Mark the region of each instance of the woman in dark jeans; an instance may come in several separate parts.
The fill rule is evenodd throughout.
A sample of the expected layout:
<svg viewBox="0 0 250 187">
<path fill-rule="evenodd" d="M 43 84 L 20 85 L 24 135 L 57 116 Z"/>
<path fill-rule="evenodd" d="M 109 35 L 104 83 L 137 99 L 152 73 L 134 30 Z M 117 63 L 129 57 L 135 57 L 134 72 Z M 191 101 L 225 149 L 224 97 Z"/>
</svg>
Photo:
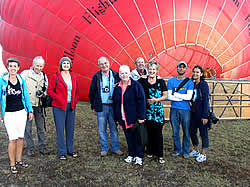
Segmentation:
<svg viewBox="0 0 250 187">
<path fill-rule="evenodd" d="M 145 103 L 146 103 L 145 99 L 145 95 L 142 86 L 136 81 L 130 78 L 130 70 L 128 66 L 122 65 L 119 69 L 119 76 L 121 80 L 114 89 L 113 96 L 113 100 L 114 118 L 115 122 L 120 124 L 124 131 L 128 146 L 128 156 L 123 160 L 127 163 L 135 162 L 136 165 L 143 165 L 143 146 L 138 143 L 138 136 L 136 132 L 133 127 L 137 121 L 140 124 L 144 122 L 145 116 L 145 107 L 146 109 Z"/>
<path fill-rule="evenodd" d="M 206 152 L 209 146 L 208 131 L 208 118 L 210 106 L 209 105 L 209 88 L 207 83 L 204 79 L 204 72 L 203 68 L 199 66 L 195 66 L 193 69 L 192 79 L 194 82 L 195 87 L 193 100 L 192 101 L 191 114 L 190 135 L 193 146 L 193 149 L 189 156 L 194 157 L 196 157 L 196 161 L 201 162 L 207 161 L 206 160 Z M 199 129 L 201 138 L 202 140 L 202 152 L 200 153 L 198 149 L 199 142 L 197 134 L 197 129 Z"/>
</svg>

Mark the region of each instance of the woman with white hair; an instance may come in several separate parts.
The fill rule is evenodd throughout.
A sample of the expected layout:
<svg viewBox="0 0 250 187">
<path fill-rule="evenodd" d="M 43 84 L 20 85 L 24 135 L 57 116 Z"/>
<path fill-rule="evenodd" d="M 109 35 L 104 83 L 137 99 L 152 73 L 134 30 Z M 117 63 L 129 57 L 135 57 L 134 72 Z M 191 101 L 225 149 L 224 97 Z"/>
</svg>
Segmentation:
<svg viewBox="0 0 250 187">
<path fill-rule="evenodd" d="M 136 131 L 131 129 L 135 124 L 136 122 L 143 123 L 145 118 L 145 104 L 146 104 L 144 92 L 142 86 L 137 82 L 130 78 L 130 70 L 128 66 L 122 65 L 119 70 L 119 76 L 121 80 L 114 89 L 113 98 L 114 118 L 115 122 L 120 124 L 124 131 L 126 138 L 128 146 L 128 157 L 123 160 L 128 163 L 135 162 L 136 165 L 142 165 L 143 163 L 142 158 L 143 160 L 143 154 L 144 146 L 138 144 L 138 137 Z"/>
</svg>

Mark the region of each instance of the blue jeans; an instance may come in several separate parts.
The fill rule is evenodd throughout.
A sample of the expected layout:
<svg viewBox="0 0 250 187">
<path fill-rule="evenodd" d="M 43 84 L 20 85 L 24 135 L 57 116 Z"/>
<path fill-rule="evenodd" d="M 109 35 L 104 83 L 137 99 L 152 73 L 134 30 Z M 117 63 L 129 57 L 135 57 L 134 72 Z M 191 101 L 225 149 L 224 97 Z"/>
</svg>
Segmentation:
<svg viewBox="0 0 250 187">
<path fill-rule="evenodd" d="M 110 139 L 112 151 L 116 151 L 120 150 L 120 148 L 118 136 L 118 130 L 113 118 L 113 110 L 112 106 L 107 106 L 103 105 L 103 111 L 101 112 L 96 112 L 97 118 L 98 127 L 99 137 L 101 145 L 101 151 L 107 151 L 108 153 L 109 148 L 109 144 L 107 132 L 107 120 L 109 124 L 110 135 Z"/>
<path fill-rule="evenodd" d="M 179 134 L 180 128 L 180 124 L 181 122 L 183 132 L 182 151 L 183 154 L 185 155 L 189 155 L 190 138 L 189 131 L 190 124 L 191 114 L 189 110 L 183 110 L 179 109 L 171 108 L 170 113 L 170 120 L 172 128 L 173 136 L 174 148 L 174 152 L 177 153 L 181 153 L 181 143 Z"/>
<path fill-rule="evenodd" d="M 66 152 L 71 154 L 72 153 L 74 152 L 73 144 L 74 140 L 74 136 L 75 116 L 75 110 L 72 111 L 72 110 L 69 103 L 68 103 L 65 111 L 57 107 L 53 107 L 53 112 L 56 129 L 57 139 L 58 155 L 61 156 L 66 155 Z M 64 131 L 65 129 L 66 137 L 66 142 L 65 144 L 64 135 Z"/>
<path fill-rule="evenodd" d="M 203 125 L 201 122 L 201 118 L 194 115 L 196 114 L 192 113 L 191 119 L 190 130 L 190 135 L 193 146 L 198 147 L 199 143 L 199 142 L 197 134 L 197 130 L 199 127 L 200 134 L 202 141 L 202 149 L 208 149 L 209 147 L 208 129 L 208 125 Z"/>
</svg>

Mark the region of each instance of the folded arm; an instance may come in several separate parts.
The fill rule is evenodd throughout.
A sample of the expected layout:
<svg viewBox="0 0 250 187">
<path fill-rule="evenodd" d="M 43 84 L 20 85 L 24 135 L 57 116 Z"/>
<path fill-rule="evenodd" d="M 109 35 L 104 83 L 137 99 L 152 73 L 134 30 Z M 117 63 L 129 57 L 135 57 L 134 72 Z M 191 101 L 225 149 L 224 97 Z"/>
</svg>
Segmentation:
<svg viewBox="0 0 250 187">
<path fill-rule="evenodd" d="M 193 94 L 193 90 L 187 90 L 187 93 L 186 94 L 182 94 L 175 92 L 174 95 L 175 97 L 183 100 L 191 100 Z"/>
<path fill-rule="evenodd" d="M 172 90 L 168 90 L 168 100 L 173 101 L 183 101 L 183 99 L 179 98 L 174 95 L 172 95 Z"/>
<path fill-rule="evenodd" d="M 147 102 L 150 104 L 152 104 L 156 102 L 160 102 L 166 100 L 167 100 L 168 96 L 168 92 L 167 91 L 163 91 L 163 95 L 159 98 L 151 97 L 153 98 L 147 99 Z"/>
</svg>

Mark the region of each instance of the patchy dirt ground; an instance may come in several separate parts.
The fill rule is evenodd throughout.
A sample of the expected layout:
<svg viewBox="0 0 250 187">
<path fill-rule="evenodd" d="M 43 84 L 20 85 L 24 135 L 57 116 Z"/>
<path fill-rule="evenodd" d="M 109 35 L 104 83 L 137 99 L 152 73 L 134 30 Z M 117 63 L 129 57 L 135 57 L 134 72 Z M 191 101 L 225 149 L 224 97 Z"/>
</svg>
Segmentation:
<svg viewBox="0 0 250 187">
<path fill-rule="evenodd" d="M 210 149 L 207 155 L 207 162 L 203 163 L 198 163 L 193 159 L 184 159 L 181 157 L 173 158 L 170 156 L 173 149 L 173 144 L 171 134 L 171 128 L 169 123 L 166 124 L 163 131 L 164 135 L 164 148 L 166 163 L 160 166 L 156 160 L 144 159 L 144 165 L 140 167 L 133 164 L 126 164 L 123 160 L 126 155 L 122 156 L 116 156 L 110 152 L 108 156 L 104 158 L 100 157 L 100 147 L 97 130 L 96 118 L 90 111 L 88 102 L 80 102 L 77 108 L 75 134 L 75 149 L 81 157 L 75 159 L 69 157 L 67 161 L 60 161 L 57 157 L 56 139 L 55 128 L 52 116 L 51 109 L 47 109 L 47 132 L 46 132 L 48 147 L 51 152 L 49 156 L 42 156 L 37 152 L 36 156 L 32 158 L 27 157 L 24 153 L 24 158 L 31 166 L 26 169 L 19 169 L 18 175 L 11 175 L 9 171 L 9 164 L 7 152 L 7 146 L 8 140 L 4 126 L 0 126 L 0 185 L 5 186 L 13 184 L 16 185 L 61 186 L 66 186 L 70 185 L 79 186 L 87 185 L 94 186 L 118 186 L 122 185 L 126 186 L 137 185 L 166 186 L 249 186 L 250 182 L 250 170 L 249 166 L 250 140 L 249 131 L 250 125 L 250 121 L 221 121 L 209 132 L 210 144 Z M 127 151 L 127 144 L 122 130 L 119 127 L 121 150 L 126 153 Z M 36 139 L 36 129 L 34 128 L 33 132 Z"/>
</svg>

